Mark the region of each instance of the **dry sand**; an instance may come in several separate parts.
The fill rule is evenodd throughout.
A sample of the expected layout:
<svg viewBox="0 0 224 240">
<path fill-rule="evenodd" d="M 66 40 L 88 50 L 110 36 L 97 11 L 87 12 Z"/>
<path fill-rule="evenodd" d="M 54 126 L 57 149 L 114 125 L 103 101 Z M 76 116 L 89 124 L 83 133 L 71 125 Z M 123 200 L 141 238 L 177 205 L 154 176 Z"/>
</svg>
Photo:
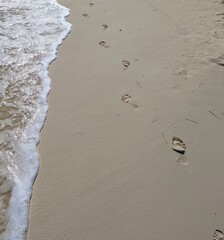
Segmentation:
<svg viewBox="0 0 224 240">
<path fill-rule="evenodd" d="M 94 0 L 94 5 L 85 0 L 64 0 L 60 2 L 71 9 L 71 15 L 67 20 L 73 24 L 72 32 L 59 49 L 57 60 L 50 66 L 50 76 L 52 80 L 52 89 L 49 99 L 49 114 L 44 128 L 41 134 L 41 141 L 39 146 L 41 167 L 35 184 L 30 213 L 30 223 L 27 240 L 34 240 L 168 240 L 211 239 L 216 228 L 224 231 L 224 171 L 224 68 L 223 19 L 224 5 L 221 0 L 169 0 L 103 0 Z M 186 153 L 182 156 L 171 149 L 171 140 L 173 136 L 180 137 L 186 144 Z M 103 24 L 109 25 L 105 30 Z"/>
</svg>

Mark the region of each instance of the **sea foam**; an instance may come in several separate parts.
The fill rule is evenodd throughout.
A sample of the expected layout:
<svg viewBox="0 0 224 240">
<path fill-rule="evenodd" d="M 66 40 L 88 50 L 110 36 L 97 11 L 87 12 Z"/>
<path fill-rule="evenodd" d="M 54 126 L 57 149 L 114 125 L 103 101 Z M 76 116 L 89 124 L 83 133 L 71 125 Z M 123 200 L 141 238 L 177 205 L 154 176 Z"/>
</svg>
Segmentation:
<svg viewBox="0 0 224 240">
<path fill-rule="evenodd" d="M 39 135 L 47 114 L 47 96 L 50 90 L 50 80 L 48 76 L 48 69 L 49 65 L 56 57 L 57 49 L 71 29 L 71 25 L 65 21 L 65 17 L 70 13 L 68 9 L 60 5 L 54 0 L 0 0 L 0 101 L 0 162 L 1 166 L 0 173 L 0 239 L 5 240 L 25 240 L 28 224 L 29 204 L 32 192 L 32 187 L 39 168 L 38 153 L 36 147 L 39 141 Z"/>
</svg>

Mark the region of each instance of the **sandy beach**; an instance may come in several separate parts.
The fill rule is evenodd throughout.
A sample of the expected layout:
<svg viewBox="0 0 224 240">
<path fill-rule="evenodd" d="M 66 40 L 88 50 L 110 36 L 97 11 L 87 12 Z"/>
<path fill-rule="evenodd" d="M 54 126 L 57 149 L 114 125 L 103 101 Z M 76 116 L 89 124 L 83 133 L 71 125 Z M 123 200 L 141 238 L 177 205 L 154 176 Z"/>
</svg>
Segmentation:
<svg viewBox="0 0 224 240">
<path fill-rule="evenodd" d="M 49 72 L 52 83 L 52 88 L 49 98 L 49 110 L 38 148 L 40 156 L 40 170 L 34 185 L 33 196 L 31 200 L 29 226 L 27 240 L 136 240 L 211 239 L 215 230 L 224 231 L 224 198 L 223 185 L 224 153 L 223 149 L 224 137 L 224 65 L 223 22 L 224 5 L 221 1 L 189 0 L 158 0 L 134 0 L 112 1 L 95 0 L 91 2 L 84 0 L 60 0 L 61 4 L 71 9 L 71 14 L 67 19 L 72 25 L 71 33 L 59 48 L 57 59 L 50 67 Z M 172 150 L 171 143 L 173 136 L 181 138 L 186 145 L 185 155 Z"/>
</svg>

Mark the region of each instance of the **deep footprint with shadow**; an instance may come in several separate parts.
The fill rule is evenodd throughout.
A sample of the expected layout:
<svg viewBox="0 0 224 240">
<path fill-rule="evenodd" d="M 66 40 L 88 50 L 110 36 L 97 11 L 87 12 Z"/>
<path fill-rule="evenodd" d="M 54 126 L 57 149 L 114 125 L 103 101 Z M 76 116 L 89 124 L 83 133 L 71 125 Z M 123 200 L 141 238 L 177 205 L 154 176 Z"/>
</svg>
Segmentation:
<svg viewBox="0 0 224 240">
<path fill-rule="evenodd" d="M 104 41 L 101 41 L 100 40 L 99 45 L 104 47 L 105 48 L 109 48 L 111 46 L 107 45 L 108 44 Z"/>
<path fill-rule="evenodd" d="M 127 94 L 124 94 L 122 97 L 122 102 L 123 102 L 127 104 L 134 110 L 138 110 L 138 108 L 139 108 L 137 104 L 133 101 L 131 96 Z"/>
<path fill-rule="evenodd" d="M 131 96 L 127 95 L 129 94 L 125 94 L 122 96 L 122 100 L 124 103 L 128 103 L 131 99 Z"/>
<path fill-rule="evenodd" d="M 224 239 L 224 235 L 222 231 L 218 230 L 215 230 L 214 234 L 213 235 L 213 240 L 223 240 Z"/>
<path fill-rule="evenodd" d="M 126 60 L 123 60 L 122 63 L 124 67 L 124 69 L 126 69 L 130 66 L 130 62 Z"/>
<path fill-rule="evenodd" d="M 172 139 L 172 149 L 177 152 L 183 154 L 184 154 L 186 150 L 186 146 L 184 142 L 179 137 L 175 137 L 175 135 Z"/>
<path fill-rule="evenodd" d="M 94 6 L 94 3 L 89 3 L 89 6 L 92 7 Z"/>
</svg>

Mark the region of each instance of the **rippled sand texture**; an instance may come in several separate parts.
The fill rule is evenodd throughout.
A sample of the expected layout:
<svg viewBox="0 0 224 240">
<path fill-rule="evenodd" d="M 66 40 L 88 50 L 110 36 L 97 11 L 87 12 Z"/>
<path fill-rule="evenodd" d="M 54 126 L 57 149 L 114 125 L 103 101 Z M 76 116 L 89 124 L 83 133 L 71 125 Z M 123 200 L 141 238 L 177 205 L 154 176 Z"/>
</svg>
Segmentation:
<svg viewBox="0 0 224 240">
<path fill-rule="evenodd" d="M 0 115 L 0 213 L 0 234 L 3 234 L 7 226 L 7 222 L 17 210 L 14 205 L 7 216 L 10 199 L 14 192 L 16 184 L 19 185 L 20 180 L 24 178 L 24 175 L 29 174 L 24 168 L 23 162 L 26 157 L 22 153 L 29 144 L 34 145 L 38 143 L 38 132 L 42 126 L 46 111 L 46 95 L 49 90 L 49 81 L 47 75 L 48 64 L 55 58 L 56 49 L 69 30 L 69 25 L 64 23 L 63 17 L 68 14 L 66 10 L 55 3 L 55 1 L 48 1 L 40 0 L 36 1 L 26 0 L 1 0 L 0 9 Z M 32 174 L 26 178 L 33 179 L 37 170 L 37 163 L 33 162 L 38 160 L 32 158 L 32 153 L 29 153 L 32 160 L 25 163 L 31 170 Z M 6 240 L 11 239 L 7 232 L 5 236 Z M 29 196 L 23 199 L 30 198 L 30 192 L 23 193 Z M 23 212 L 26 213 L 28 208 L 27 203 Z M 30 181 L 24 182 L 20 184 L 26 184 L 30 185 Z M 11 223 L 10 231 L 11 233 L 13 228 Z M 31 129 L 35 124 L 35 131 Z M 14 228 L 18 227 L 14 221 Z M 18 235 L 21 230 L 17 229 Z M 23 141 L 23 147 L 20 145 Z M 33 157 L 36 156 L 36 152 Z"/>
</svg>

